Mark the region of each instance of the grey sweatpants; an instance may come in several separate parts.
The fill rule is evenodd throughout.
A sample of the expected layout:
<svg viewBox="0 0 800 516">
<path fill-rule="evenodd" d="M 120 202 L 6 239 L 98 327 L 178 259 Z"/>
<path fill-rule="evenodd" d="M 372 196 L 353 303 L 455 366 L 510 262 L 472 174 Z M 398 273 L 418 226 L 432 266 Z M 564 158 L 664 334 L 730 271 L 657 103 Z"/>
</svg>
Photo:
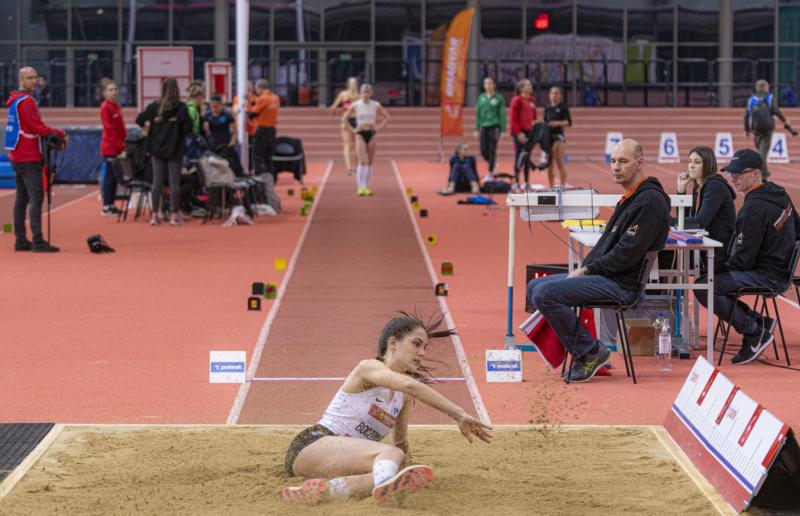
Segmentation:
<svg viewBox="0 0 800 516">
<path fill-rule="evenodd" d="M 152 157 L 153 176 L 152 197 L 152 210 L 155 214 L 159 213 L 161 208 L 160 203 L 166 177 L 168 172 L 169 176 L 170 197 L 169 199 L 171 213 L 177 213 L 180 209 L 180 190 L 181 168 L 181 159 L 167 160 Z"/>
</svg>

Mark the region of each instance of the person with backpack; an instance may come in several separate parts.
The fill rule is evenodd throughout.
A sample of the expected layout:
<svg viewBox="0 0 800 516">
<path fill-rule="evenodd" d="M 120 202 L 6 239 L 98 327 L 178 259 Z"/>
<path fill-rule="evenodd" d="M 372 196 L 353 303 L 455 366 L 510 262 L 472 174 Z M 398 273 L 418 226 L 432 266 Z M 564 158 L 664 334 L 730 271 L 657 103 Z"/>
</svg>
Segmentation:
<svg viewBox="0 0 800 516">
<path fill-rule="evenodd" d="M 765 182 L 769 176 L 767 161 L 773 132 L 775 128 L 774 116 L 783 122 L 784 126 L 794 137 L 798 133 L 793 129 L 777 105 L 777 101 L 774 96 L 769 90 L 769 83 L 765 80 L 758 80 L 755 84 L 755 93 L 748 99 L 744 119 L 745 134 L 749 137 L 752 132 L 754 139 L 754 144 L 762 158 L 762 178 Z"/>
<path fill-rule="evenodd" d="M 39 77 L 35 69 L 31 67 L 22 67 L 19 72 L 19 91 L 11 93 L 7 102 L 8 118 L 5 140 L 5 146 L 16 177 L 16 196 L 13 214 L 14 230 L 16 236 L 15 251 L 58 252 L 59 248 L 51 245 L 43 239 L 41 210 L 44 196 L 43 179 L 43 157 L 40 148 L 40 139 L 55 134 L 65 147 L 68 139 L 64 131 L 46 125 L 42 120 L 34 95 Z M 26 207 L 29 215 L 32 241 L 26 238 Z"/>
<path fill-rule="evenodd" d="M 186 138 L 192 131 L 192 123 L 185 104 L 180 100 L 178 84 L 175 77 L 168 77 L 163 81 L 160 99 L 151 103 L 136 119 L 137 125 L 147 129 L 147 150 L 151 156 L 153 171 L 152 200 L 152 214 L 150 225 L 158 225 L 162 222 L 161 207 L 161 197 L 166 177 L 169 176 L 170 195 L 171 225 L 184 225 L 186 222 L 180 212 L 180 189 L 182 160 L 186 150 Z"/>
</svg>

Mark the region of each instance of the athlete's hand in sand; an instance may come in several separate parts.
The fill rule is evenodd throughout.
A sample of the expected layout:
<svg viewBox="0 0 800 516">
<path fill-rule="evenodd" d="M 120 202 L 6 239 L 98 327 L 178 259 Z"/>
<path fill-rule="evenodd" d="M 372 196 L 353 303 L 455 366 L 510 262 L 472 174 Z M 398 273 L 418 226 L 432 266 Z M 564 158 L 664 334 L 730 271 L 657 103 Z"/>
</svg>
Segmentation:
<svg viewBox="0 0 800 516">
<path fill-rule="evenodd" d="M 468 414 L 464 413 L 456 419 L 457 423 L 462 434 L 471 444 L 473 441 L 473 435 L 476 436 L 483 441 L 489 443 L 491 442 L 491 433 L 492 427 L 486 425 L 476 418 Z"/>
</svg>

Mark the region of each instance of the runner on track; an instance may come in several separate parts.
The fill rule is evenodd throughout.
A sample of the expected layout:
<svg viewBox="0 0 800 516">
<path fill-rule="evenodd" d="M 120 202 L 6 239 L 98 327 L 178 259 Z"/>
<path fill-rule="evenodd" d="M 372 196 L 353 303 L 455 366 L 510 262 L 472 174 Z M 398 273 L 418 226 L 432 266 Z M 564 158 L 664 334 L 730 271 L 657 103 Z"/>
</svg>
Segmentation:
<svg viewBox="0 0 800 516">
<path fill-rule="evenodd" d="M 561 88 L 557 86 L 553 86 L 549 92 L 549 104 L 545 109 L 544 121 L 548 124 L 551 144 L 551 159 L 548 168 L 548 178 L 551 190 L 556 185 L 555 180 L 555 168 L 558 167 L 560 179 L 559 184 L 564 187 L 568 187 L 567 178 L 567 173 L 565 165 L 566 143 L 564 132 L 564 127 L 571 127 L 572 121 L 569 111 L 568 105 L 564 102 Z"/>
<path fill-rule="evenodd" d="M 452 335 L 452 331 L 435 331 L 443 319 L 424 323 L 416 317 L 403 313 L 389 321 L 382 331 L 379 339 L 377 359 L 361 360 L 349 374 L 317 424 L 302 431 L 294 438 L 286 454 L 285 469 L 292 476 L 301 476 L 308 479 L 299 487 L 287 487 L 282 490 L 282 498 L 286 501 L 313 503 L 328 499 L 363 498 L 371 494 L 379 502 L 389 499 L 399 492 L 419 490 L 431 482 L 433 473 L 430 467 L 421 465 L 406 466 L 409 449 L 407 434 L 409 412 L 416 399 L 452 417 L 457 423 L 461 432 L 470 443 L 474 436 L 488 443 L 491 439 L 490 428 L 423 382 L 431 379 L 423 362 L 430 339 Z M 391 431 L 393 444 L 380 443 Z"/>
<path fill-rule="evenodd" d="M 372 176 L 373 163 L 377 140 L 376 135 L 388 123 L 390 116 L 378 101 L 372 100 L 373 87 L 365 82 L 360 89 L 361 96 L 358 101 L 353 102 L 342 118 L 342 123 L 347 123 L 348 118 L 355 117 L 357 122 L 356 127 L 351 129 L 356 136 L 356 153 L 358 164 L 356 169 L 357 183 L 357 196 L 371 196 L 372 192 L 369 188 L 369 183 Z M 382 121 L 377 123 L 378 114 L 382 116 Z"/>
</svg>

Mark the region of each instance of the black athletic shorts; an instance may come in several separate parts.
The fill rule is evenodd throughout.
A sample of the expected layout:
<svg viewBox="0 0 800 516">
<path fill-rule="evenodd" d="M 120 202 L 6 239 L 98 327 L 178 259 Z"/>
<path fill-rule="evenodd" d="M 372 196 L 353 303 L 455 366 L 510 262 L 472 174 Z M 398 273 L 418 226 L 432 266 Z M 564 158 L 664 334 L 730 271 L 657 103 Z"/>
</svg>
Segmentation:
<svg viewBox="0 0 800 516">
<path fill-rule="evenodd" d="M 316 424 L 301 431 L 292 441 L 287 451 L 285 458 L 285 470 L 290 476 L 294 476 L 293 468 L 293 464 L 298 454 L 305 448 L 317 440 L 327 436 L 336 436 L 333 432 L 326 427 L 320 424 Z"/>
<path fill-rule="evenodd" d="M 368 144 L 372 138 L 376 133 L 376 131 L 374 130 L 369 130 L 366 129 L 358 131 L 358 134 L 362 137 L 364 141 Z"/>
</svg>

